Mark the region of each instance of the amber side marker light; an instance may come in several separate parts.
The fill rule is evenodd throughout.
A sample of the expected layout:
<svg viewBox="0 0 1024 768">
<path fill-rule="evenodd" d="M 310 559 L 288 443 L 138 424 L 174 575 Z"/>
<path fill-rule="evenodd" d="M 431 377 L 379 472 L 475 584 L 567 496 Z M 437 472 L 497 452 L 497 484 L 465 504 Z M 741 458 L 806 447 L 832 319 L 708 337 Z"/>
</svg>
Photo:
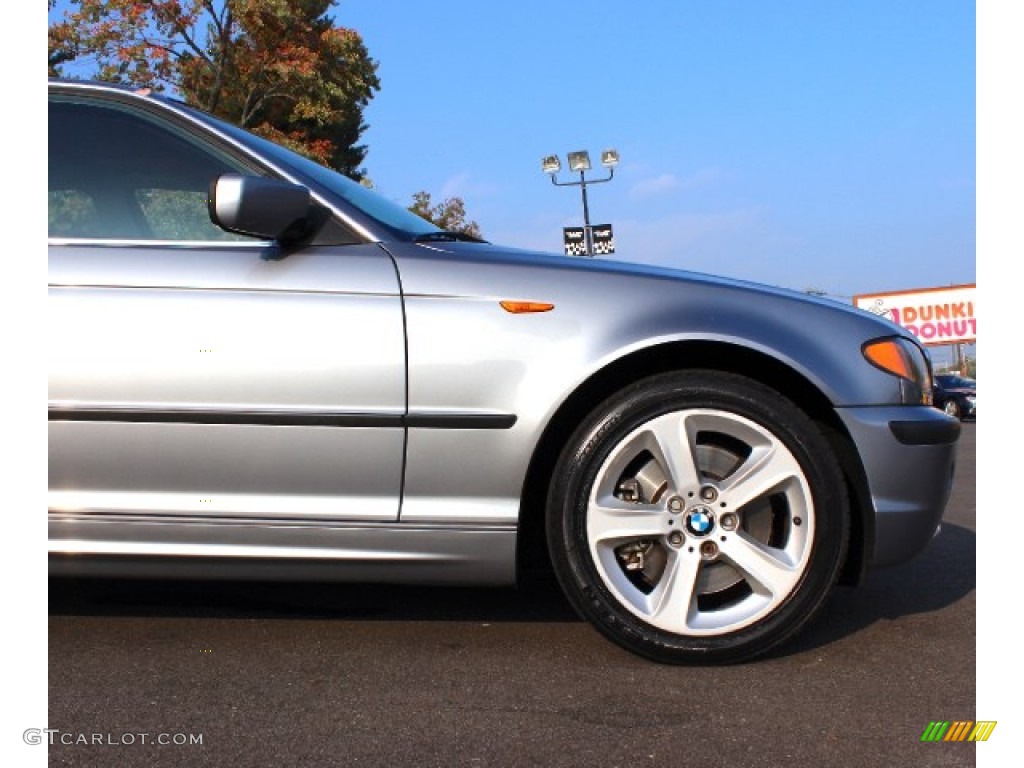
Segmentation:
<svg viewBox="0 0 1024 768">
<path fill-rule="evenodd" d="M 550 311 L 554 308 L 554 304 L 541 302 L 518 301 L 502 300 L 499 305 L 506 311 L 513 314 L 537 313 Z"/>
<path fill-rule="evenodd" d="M 903 347 L 893 339 L 885 339 L 870 343 L 863 348 L 863 352 L 866 358 L 872 363 L 883 370 L 903 378 L 914 381 L 914 374 L 913 367 Z"/>
</svg>

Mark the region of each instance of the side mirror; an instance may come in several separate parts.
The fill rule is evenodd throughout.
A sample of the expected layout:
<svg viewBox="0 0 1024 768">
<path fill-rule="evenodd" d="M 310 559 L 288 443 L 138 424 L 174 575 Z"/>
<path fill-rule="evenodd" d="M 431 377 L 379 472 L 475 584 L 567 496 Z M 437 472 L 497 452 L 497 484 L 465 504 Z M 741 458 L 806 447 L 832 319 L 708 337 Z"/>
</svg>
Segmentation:
<svg viewBox="0 0 1024 768">
<path fill-rule="evenodd" d="M 221 228 L 231 232 L 268 239 L 284 244 L 302 239 L 308 231 L 311 206 L 310 191 L 305 187 L 274 179 L 233 174 L 224 174 L 215 179 L 211 185 L 208 206 L 211 221 Z"/>
</svg>

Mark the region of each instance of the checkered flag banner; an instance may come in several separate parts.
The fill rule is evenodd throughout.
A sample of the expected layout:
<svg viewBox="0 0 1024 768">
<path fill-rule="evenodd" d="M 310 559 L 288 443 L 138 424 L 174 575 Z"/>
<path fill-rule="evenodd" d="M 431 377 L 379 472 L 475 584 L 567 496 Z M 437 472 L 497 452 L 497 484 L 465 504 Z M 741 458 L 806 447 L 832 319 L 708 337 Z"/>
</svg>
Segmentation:
<svg viewBox="0 0 1024 768">
<path fill-rule="evenodd" d="M 571 256 L 586 256 L 586 248 L 585 231 L 583 227 L 569 227 L 563 229 L 564 250 L 566 255 Z"/>
<path fill-rule="evenodd" d="M 613 230 L 610 224 L 604 225 L 597 225 L 592 227 L 592 234 L 594 253 L 596 255 L 605 255 L 615 253 Z"/>
</svg>

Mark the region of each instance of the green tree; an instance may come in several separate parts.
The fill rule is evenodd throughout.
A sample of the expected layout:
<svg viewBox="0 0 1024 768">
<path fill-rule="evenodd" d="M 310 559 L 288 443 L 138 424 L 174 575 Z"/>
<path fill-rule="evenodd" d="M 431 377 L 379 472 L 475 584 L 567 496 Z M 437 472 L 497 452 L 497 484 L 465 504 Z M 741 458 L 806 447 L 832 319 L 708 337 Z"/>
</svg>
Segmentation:
<svg viewBox="0 0 1024 768">
<path fill-rule="evenodd" d="M 464 201 L 459 196 L 454 196 L 434 205 L 431 204 L 431 194 L 425 191 L 419 191 L 413 195 L 413 204 L 409 207 L 410 211 L 431 222 L 443 230 L 462 233 L 477 238 L 482 238 L 481 231 L 477 222 L 467 219 Z"/>
<path fill-rule="evenodd" d="M 75 0 L 70 10 L 49 28 L 49 74 L 60 74 L 61 65 L 76 59 L 93 62 L 96 78 L 160 90 L 171 88 L 187 102 L 295 150 L 354 178 L 360 178 L 367 147 L 358 143 L 366 127 L 362 112 L 380 86 L 375 61 L 371 59 L 359 33 L 337 25 L 329 13 L 332 0 Z"/>
</svg>

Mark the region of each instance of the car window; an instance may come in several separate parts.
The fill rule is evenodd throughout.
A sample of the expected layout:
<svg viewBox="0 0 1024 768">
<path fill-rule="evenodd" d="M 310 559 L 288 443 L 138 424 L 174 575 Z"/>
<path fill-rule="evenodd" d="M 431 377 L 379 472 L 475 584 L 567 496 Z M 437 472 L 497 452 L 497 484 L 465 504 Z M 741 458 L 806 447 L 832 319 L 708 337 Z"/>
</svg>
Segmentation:
<svg viewBox="0 0 1024 768">
<path fill-rule="evenodd" d="M 411 238 L 441 232 L 440 228 L 410 211 L 402 205 L 358 183 L 338 172 L 317 163 L 282 146 L 193 108 L 178 106 L 184 110 L 228 135 L 234 140 L 265 156 L 278 165 L 316 182 L 378 222 L 393 230 Z"/>
<path fill-rule="evenodd" d="M 52 99 L 49 108 L 48 224 L 50 237 L 110 239 L 192 241 L 244 241 L 253 239 L 224 231 L 210 221 L 207 209 L 210 182 L 220 174 L 231 172 L 253 175 L 253 169 L 216 148 L 202 143 L 177 127 L 132 107 L 115 102 L 66 97 Z"/>
<path fill-rule="evenodd" d="M 937 375 L 936 380 L 937 384 L 944 388 L 971 388 L 976 387 L 976 380 L 953 375 Z"/>
<path fill-rule="evenodd" d="M 48 196 L 48 227 L 50 237 L 71 237 L 75 236 L 96 237 L 93 226 L 98 219 L 92 197 L 82 190 L 70 189 L 56 189 L 50 188 Z"/>
</svg>

